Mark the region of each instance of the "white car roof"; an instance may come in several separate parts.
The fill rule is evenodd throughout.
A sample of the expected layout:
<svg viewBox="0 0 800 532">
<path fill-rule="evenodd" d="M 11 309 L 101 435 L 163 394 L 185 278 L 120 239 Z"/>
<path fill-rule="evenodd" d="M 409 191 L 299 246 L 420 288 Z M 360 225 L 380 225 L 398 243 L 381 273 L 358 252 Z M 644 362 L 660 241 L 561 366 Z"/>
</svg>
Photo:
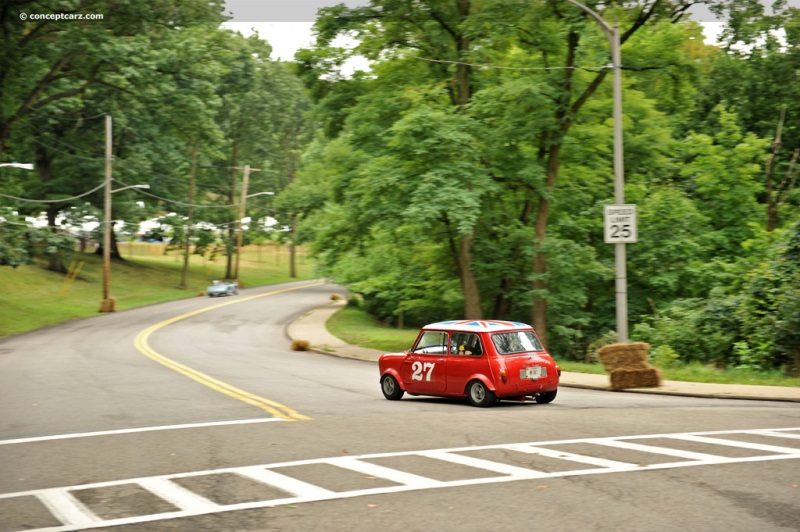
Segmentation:
<svg viewBox="0 0 800 532">
<path fill-rule="evenodd" d="M 467 332 L 478 332 L 483 331 L 488 332 L 533 329 L 530 325 L 518 322 L 514 322 L 493 320 L 453 320 L 451 321 L 446 321 L 429 324 L 424 326 L 422 330 L 445 330 Z"/>
</svg>

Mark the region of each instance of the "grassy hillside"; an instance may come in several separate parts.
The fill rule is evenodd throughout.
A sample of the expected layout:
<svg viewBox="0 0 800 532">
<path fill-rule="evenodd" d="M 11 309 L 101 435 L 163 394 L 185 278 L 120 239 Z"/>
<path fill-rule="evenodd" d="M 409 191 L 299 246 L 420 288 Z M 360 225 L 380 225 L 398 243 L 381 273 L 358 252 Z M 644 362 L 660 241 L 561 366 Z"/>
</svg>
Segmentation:
<svg viewBox="0 0 800 532">
<path fill-rule="evenodd" d="M 64 275 L 46 271 L 41 263 L 16 268 L 0 267 L 0 338 L 73 319 L 97 315 L 102 298 L 103 266 L 102 258 L 93 254 L 75 253 L 73 266 L 82 265 L 77 277 L 72 283 Z M 133 243 L 122 249 L 126 262 L 111 262 L 109 295 L 117 300 L 117 311 L 160 302 L 196 296 L 204 291 L 213 279 L 222 279 L 225 273 L 225 258 L 219 256 L 214 262 L 194 255 L 190 259 L 190 270 L 187 290 L 179 289 L 183 257 L 178 254 L 163 255 L 164 247 L 158 244 Z M 245 286 L 254 286 L 314 278 L 312 264 L 300 253 L 297 262 L 298 278 L 289 278 L 289 258 L 287 249 L 271 246 L 253 247 L 243 251 L 240 267 L 240 278 Z"/>
<path fill-rule="evenodd" d="M 330 332 L 344 341 L 386 352 L 401 352 L 412 347 L 420 329 L 399 329 L 388 327 L 368 316 L 363 310 L 348 306 L 341 309 L 328 320 L 327 327 Z M 668 380 L 733 384 L 767 385 L 795 387 L 800 386 L 800 378 L 786 376 L 779 371 L 767 372 L 757 372 L 750 369 L 732 369 L 724 370 L 698 364 L 691 364 L 678 367 L 661 368 L 663 377 Z M 554 357 L 565 371 L 581 373 L 607 374 L 601 365 L 565 360 L 554 353 Z"/>
</svg>

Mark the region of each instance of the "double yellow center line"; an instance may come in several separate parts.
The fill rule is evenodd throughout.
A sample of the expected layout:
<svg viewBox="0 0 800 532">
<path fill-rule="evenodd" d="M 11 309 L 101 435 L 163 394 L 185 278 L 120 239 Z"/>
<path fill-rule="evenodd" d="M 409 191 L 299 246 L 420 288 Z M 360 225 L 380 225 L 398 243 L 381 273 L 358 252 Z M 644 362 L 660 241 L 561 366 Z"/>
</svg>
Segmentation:
<svg viewBox="0 0 800 532">
<path fill-rule="evenodd" d="M 154 332 L 166 326 L 197 315 L 226 306 L 277 294 L 322 285 L 326 283 L 320 282 L 314 284 L 299 286 L 233 300 L 183 314 L 160 322 L 145 329 L 136 336 L 134 344 L 139 351 L 153 360 L 216 391 L 264 410 L 274 417 L 289 421 L 308 420 L 312 419 L 287 406 L 243 390 L 214 378 L 204 373 L 177 362 L 155 351 L 149 344 L 148 340 Z"/>
</svg>

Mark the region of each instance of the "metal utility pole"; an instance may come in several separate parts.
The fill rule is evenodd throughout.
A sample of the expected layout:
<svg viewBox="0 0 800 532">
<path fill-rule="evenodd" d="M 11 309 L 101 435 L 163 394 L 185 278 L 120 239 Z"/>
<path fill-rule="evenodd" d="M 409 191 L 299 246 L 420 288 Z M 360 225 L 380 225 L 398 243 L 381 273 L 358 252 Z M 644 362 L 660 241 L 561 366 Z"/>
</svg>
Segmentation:
<svg viewBox="0 0 800 532">
<path fill-rule="evenodd" d="M 622 109 L 621 47 L 619 31 L 619 27 L 616 21 L 612 28 L 597 12 L 575 0 L 566 0 L 571 4 L 581 9 L 592 17 L 602 28 L 609 42 L 611 50 L 613 74 L 614 165 L 614 195 L 616 204 L 621 205 L 625 204 L 624 193 L 624 175 Z M 628 343 L 628 314 L 626 258 L 626 242 L 615 242 L 615 257 L 616 315 L 618 343 Z"/>
</svg>

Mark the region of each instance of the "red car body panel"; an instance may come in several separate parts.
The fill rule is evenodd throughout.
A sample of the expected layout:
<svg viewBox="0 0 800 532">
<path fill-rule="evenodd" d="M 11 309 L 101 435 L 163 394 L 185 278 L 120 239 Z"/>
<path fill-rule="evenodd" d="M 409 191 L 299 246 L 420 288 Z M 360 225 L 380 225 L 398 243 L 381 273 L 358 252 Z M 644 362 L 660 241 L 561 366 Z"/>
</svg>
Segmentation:
<svg viewBox="0 0 800 532">
<path fill-rule="evenodd" d="M 532 327 L 522 323 L 491 320 L 463 320 L 434 323 L 422 328 L 412 348 L 405 352 L 386 354 L 378 360 L 381 378 L 388 374 L 396 379 L 401 390 L 413 395 L 453 396 L 465 397 L 470 381 L 479 380 L 500 399 L 532 396 L 555 391 L 559 385 L 560 368 L 541 345 Z"/>
</svg>

